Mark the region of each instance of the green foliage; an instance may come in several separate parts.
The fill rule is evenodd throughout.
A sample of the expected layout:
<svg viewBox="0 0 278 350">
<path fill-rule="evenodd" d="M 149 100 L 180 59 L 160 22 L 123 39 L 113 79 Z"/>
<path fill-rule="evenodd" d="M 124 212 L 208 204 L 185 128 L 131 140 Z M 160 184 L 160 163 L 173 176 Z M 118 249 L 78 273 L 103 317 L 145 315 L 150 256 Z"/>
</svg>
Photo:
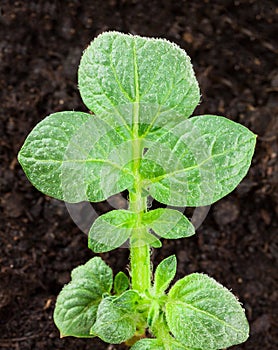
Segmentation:
<svg viewBox="0 0 278 350">
<path fill-rule="evenodd" d="M 130 236 L 135 225 L 137 219 L 137 215 L 129 211 L 123 210 L 116 210 L 107 213 L 97 218 L 90 230 L 89 235 L 89 248 L 96 252 L 105 252 L 116 248 L 122 245 Z"/>
<path fill-rule="evenodd" d="M 160 313 L 160 307 L 159 302 L 155 300 L 151 305 L 149 308 L 147 320 L 147 324 L 150 329 L 155 325 L 159 317 Z"/>
<path fill-rule="evenodd" d="M 212 204 L 233 191 L 246 174 L 250 165 L 255 145 L 255 135 L 243 126 L 220 116 L 206 115 L 189 118 L 200 100 L 200 91 L 189 57 L 176 45 L 161 39 L 152 39 L 112 32 L 107 32 L 97 37 L 84 52 L 78 71 L 78 82 L 82 99 L 92 113 L 62 112 L 51 114 L 39 123 L 28 136 L 19 153 L 18 159 L 29 179 L 37 189 L 50 196 L 73 203 L 84 201 L 99 202 L 127 189 L 129 196 L 129 210 L 113 210 L 97 218 L 89 230 L 88 246 L 96 253 L 104 253 L 129 243 L 131 252 L 130 271 L 131 279 L 122 272 L 117 273 L 113 282 L 112 271 L 100 258 L 96 257 L 72 271 L 72 280 L 63 289 L 58 297 L 53 318 L 62 336 L 91 337 L 97 336 L 108 343 L 118 344 L 127 340 L 134 350 L 215 350 L 241 343 L 247 339 L 249 328 L 243 309 L 237 300 L 230 292 L 208 276 L 200 274 L 192 274 L 180 280 L 166 293 L 176 273 L 177 261 L 174 255 L 167 258 L 159 264 L 151 281 L 150 247 L 160 248 L 162 244 L 159 238 L 174 239 L 189 237 L 195 233 L 194 225 L 176 209 L 162 208 L 149 211 L 147 197 L 151 197 L 164 204 L 174 206 L 202 206 Z M 145 339 L 146 328 L 153 338 Z"/>
<path fill-rule="evenodd" d="M 39 123 L 29 135 L 19 153 L 19 161 L 29 179 L 37 189 L 52 197 L 74 203 L 86 200 L 93 201 L 101 201 L 116 193 L 120 192 L 133 184 L 133 177 L 127 167 L 131 157 L 130 145 L 125 143 L 126 137 L 112 128 L 97 116 L 79 112 L 58 112 L 49 116 Z"/>
<path fill-rule="evenodd" d="M 176 273 L 177 265 L 176 256 L 172 255 L 161 262 L 158 266 L 155 273 L 154 282 L 154 290 L 156 295 L 158 295 L 163 292 L 168 288 Z"/>
<path fill-rule="evenodd" d="M 155 233 L 164 238 L 170 239 L 174 239 L 188 237 L 194 234 L 195 232 L 194 226 L 191 223 L 183 214 L 176 210 L 170 209 L 165 209 L 161 208 L 157 209 L 151 211 L 144 214 L 142 220 L 147 227 L 152 229 Z"/>
<path fill-rule="evenodd" d="M 80 94 L 86 106 L 98 115 L 102 115 L 112 126 L 117 122 L 121 125 L 125 125 L 129 128 L 133 128 L 129 113 L 123 113 L 122 107 L 129 106 L 140 101 L 141 106 L 158 106 L 157 110 L 153 109 L 153 119 L 149 118 L 144 107 L 139 112 L 140 116 L 150 129 L 150 132 L 156 129 L 156 124 L 161 127 L 170 125 L 175 121 L 176 125 L 185 118 L 189 117 L 199 102 L 200 98 L 199 87 L 188 55 L 176 45 L 161 39 L 151 39 L 114 32 L 108 32 L 101 35 L 93 41 L 83 54 L 78 73 L 78 79 Z M 173 121 L 173 114 L 179 118 Z"/>
<path fill-rule="evenodd" d="M 91 330 L 91 334 L 99 337 L 106 342 L 114 344 L 119 344 L 131 338 L 135 333 L 137 324 L 140 319 L 140 314 L 138 314 L 137 309 L 140 300 L 140 296 L 136 291 L 128 290 L 119 297 L 115 299 L 110 297 L 103 299 L 99 306 L 96 321 Z"/>
<path fill-rule="evenodd" d="M 194 273 L 178 281 L 171 289 L 169 293 L 169 298 L 166 304 L 166 317 L 169 328 L 176 339 L 187 346 L 203 349 L 221 349 L 243 342 L 248 338 L 249 328 L 244 311 L 233 294 L 213 279 L 203 274 Z"/>
<path fill-rule="evenodd" d="M 130 284 L 129 280 L 125 273 L 124 273 L 120 271 L 115 277 L 114 280 L 114 287 L 113 287 L 115 295 L 119 295 L 121 294 L 129 288 Z"/>
<path fill-rule="evenodd" d="M 78 112 L 60 112 L 52 114 L 46 118 L 35 127 L 29 135 L 19 153 L 18 159 L 29 179 L 35 187 L 44 193 L 55 198 L 70 201 L 74 201 L 71 194 L 76 191 L 79 193 L 79 185 L 84 181 L 83 172 L 80 177 L 76 172 L 76 183 L 62 183 L 62 179 L 63 169 L 70 169 L 72 165 L 69 158 L 65 159 L 67 148 L 73 137 L 77 134 L 79 129 L 90 120 L 91 116 L 89 114 Z M 81 153 L 77 161 L 82 161 L 86 162 L 86 158 Z M 70 188 L 70 195 L 67 190 L 68 185 Z"/>
<path fill-rule="evenodd" d="M 234 189 L 246 174 L 249 169 L 255 145 L 255 135 L 245 127 L 222 117 L 209 115 L 204 115 L 191 118 L 182 122 L 165 133 L 149 148 L 142 160 L 140 171 L 149 186 L 149 193 L 157 200 L 165 204 L 191 206 L 203 206 L 211 204 L 228 194 Z"/>
<path fill-rule="evenodd" d="M 57 299 L 54 315 L 54 320 L 61 333 L 61 336 L 90 337 L 90 329 L 95 322 L 98 306 L 102 299 L 103 295 L 111 291 L 113 281 L 112 276 L 112 271 L 98 256 L 90 260 L 84 265 L 78 267 L 73 270 L 71 275 L 72 279 L 70 283 L 66 285 L 60 293 Z"/>
<path fill-rule="evenodd" d="M 27 139 L 19 155 L 19 160 L 31 182 L 41 191 L 56 198 L 72 202 L 76 202 L 84 200 L 99 201 L 126 189 L 132 191 L 135 179 L 131 169 L 134 161 L 135 145 L 133 140 L 139 137 L 144 141 L 147 151 L 142 157 L 142 161 L 138 170 L 145 181 L 144 188 L 156 199 L 164 204 L 198 206 L 211 204 L 231 192 L 246 174 L 250 164 L 255 144 L 255 135 L 246 128 L 222 117 L 208 115 L 195 117 L 186 120 L 199 100 L 199 89 L 188 56 L 176 46 L 164 40 L 154 40 L 113 33 L 104 34 L 96 39 L 84 53 L 79 69 L 79 88 L 85 104 L 95 113 L 99 113 L 99 117 L 79 112 L 62 112 L 51 115 L 36 126 Z M 152 66 L 147 59 L 151 48 L 156 70 L 148 71 Z M 134 103 L 140 103 L 141 108 L 135 113 Z M 158 136 L 153 142 L 153 133 Z M 140 129 L 145 130 L 141 136 Z"/>
<path fill-rule="evenodd" d="M 138 214 L 125 210 L 115 210 L 102 215 L 103 216 L 97 218 L 90 229 L 88 243 L 90 249 L 97 253 L 107 252 L 120 246 L 127 241 L 135 230 L 140 230 L 144 233 L 142 239 L 155 248 L 161 247 L 161 243 L 154 235 L 150 233 L 150 229 L 162 237 L 170 239 L 187 237 L 193 235 L 195 232 L 194 227 L 186 217 L 176 210 L 170 209 L 165 209 L 161 208 L 143 214 L 140 223 L 138 223 Z"/>
<path fill-rule="evenodd" d="M 161 341 L 159 341 L 156 339 L 143 339 L 139 341 L 133 346 L 132 346 L 131 350 L 163 350 L 165 349 Z"/>
<path fill-rule="evenodd" d="M 156 339 L 143 339 L 139 341 L 130 349 L 133 350 L 195 350 L 184 346 L 173 340 L 166 343 Z"/>
</svg>

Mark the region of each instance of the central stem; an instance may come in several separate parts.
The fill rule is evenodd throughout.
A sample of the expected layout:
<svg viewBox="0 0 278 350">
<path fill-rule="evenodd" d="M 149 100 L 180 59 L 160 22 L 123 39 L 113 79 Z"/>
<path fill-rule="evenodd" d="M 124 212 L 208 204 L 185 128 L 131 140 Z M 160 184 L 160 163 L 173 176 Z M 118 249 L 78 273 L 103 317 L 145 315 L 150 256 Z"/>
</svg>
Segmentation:
<svg viewBox="0 0 278 350">
<path fill-rule="evenodd" d="M 137 227 L 134 228 L 130 241 L 130 257 L 132 288 L 138 291 L 143 293 L 150 289 L 150 271 L 151 267 L 150 260 L 150 249 L 149 245 L 145 241 L 146 237 L 145 232 L 146 229 L 140 227 L 140 217 L 146 207 L 145 204 L 145 199 L 140 198 L 134 193 L 130 193 L 130 210 L 135 211 L 135 208 L 142 208 L 140 212 L 138 212 L 138 218 Z"/>
<path fill-rule="evenodd" d="M 138 217 L 136 225 L 132 233 L 130 241 L 130 257 L 132 288 L 143 293 L 150 289 L 151 268 L 150 259 L 150 249 L 149 245 L 146 241 L 146 228 L 143 227 L 141 223 L 143 213 L 147 211 L 147 198 L 142 195 L 142 183 L 141 176 L 139 171 L 143 150 L 142 140 L 139 136 L 139 103 L 134 103 L 133 110 L 133 139 L 132 143 L 133 159 L 134 190 L 129 192 L 129 209 L 134 212 L 137 213 Z"/>
</svg>

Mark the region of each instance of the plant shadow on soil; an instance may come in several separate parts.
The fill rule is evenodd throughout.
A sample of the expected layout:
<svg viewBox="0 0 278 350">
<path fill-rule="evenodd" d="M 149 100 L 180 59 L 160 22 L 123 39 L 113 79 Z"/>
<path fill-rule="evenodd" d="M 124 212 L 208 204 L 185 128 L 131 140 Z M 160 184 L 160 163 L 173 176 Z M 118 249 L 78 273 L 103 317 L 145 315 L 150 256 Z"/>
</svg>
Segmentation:
<svg viewBox="0 0 278 350">
<path fill-rule="evenodd" d="M 175 253 L 178 258 L 178 278 L 192 272 L 202 271 L 215 278 L 236 294 L 245 307 L 251 326 L 251 338 L 233 349 L 274 349 L 277 332 L 274 322 L 274 306 L 277 299 L 277 281 L 274 276 L 277 269 L 277 198 L 275 172 L 275 158 L 277 154 L 277 122 L 275 116 L 277 112 L 278 71 L 275 65 L 275 31 L 277 27 L 275 1 L 182 1 L 178 2 L 135 0 L 131 2 L 119 0 L 85 2 L 81 1 L 16 1 L 3 0 L 0 5 L 1 85 L 0 141 L 1 151 L 0 184 L 1 188 L 0 211 L 1 226 L 0 233 L 0 349 L 37 349 L 126 349 L 125 345 L 111 346 L 95 339 L 89 340 L 68 338 L 60 339 L 52 318 L 55 299 L 64 284 L 69 281 L 71 269 L 86 261 L 94 255 L 88 250 L 86 236 L 73 223 L 63 203 L 47 197 L 36 191 L 28 181 L 16 160 L 17 153 L 27 135 L 35 124 L 52 112 L 63 110 L 86 110 L 78 94 L 76 72 L 82 51 L 96 35 L 106 30 L 116 30 L 147 36 L 164 37 L 179 44 L 191 57 L 202 92 L 202 103 L 193 114 L 206 113 L 224 115 L 247 126 L 259 136 L 251 171 L 235 191 L 212 207 L 205 221 L 194 237 L 182 240 L 164 241 L 163 248 L 154 251 L 152 255 L 155 266 L 165 257 Z M 126 269 L 128 262 L 128 249 L 119 249 L 101 256 L 116 272 Z M 112 208 L 104 201 L 93 206 L 100 215 Z"/>
</svg>

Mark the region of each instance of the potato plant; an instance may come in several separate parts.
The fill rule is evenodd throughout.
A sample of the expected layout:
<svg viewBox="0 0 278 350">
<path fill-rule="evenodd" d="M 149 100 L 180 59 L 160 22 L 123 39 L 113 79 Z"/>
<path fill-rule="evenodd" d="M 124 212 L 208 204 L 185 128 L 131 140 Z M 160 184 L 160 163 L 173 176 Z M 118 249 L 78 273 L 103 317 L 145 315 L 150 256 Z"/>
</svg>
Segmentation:
<svg viewBox="0 0 278 350">
<path fill-rule="evenodd" d="M 106 32 L 97 37 L 84 52 L 78 71 L 78 83 L 81 96 L 90 113 L 68 111 L 51 114 L 39 123 L 28 136 L 19 154 L 19 161 L 32 184 L 44 194 L 70 203 L 103 201 L 122 191 L 128 191 L 129 208 L 125 210 L 113 210 L 97 218 L 90 228 L 88 239 L 89 248 L 95 253 L 107 252 L 127 244 L 130 250 L 130 275 L 120 272 L 113 278 L 112 270 L 98 255 L 72 271 L 71 280 L 62 290 L 57 299 L 54 315 L 54 320 L 62 335 L 88 338 L 97 337 L 108 343 L 117 344 L 125 342 L 135 350 L 175 350 L 222 349 L 243 342 L 248 338 L 249 328 L 244 310 L 233 294 L 213 279 L 202 273 L 194 273 L 184 277 L 170 287 L 176 273 L 177 259 L 173 254 L 161 262 L 153 274 L 150 256 L 151 249 L 162 247 L 161 239 L 177 239 L 189 237 L 195 233 L 194 227 L 188 218 L 174 208 L 182 206 L 196 207 L 210 205 L 233 191 L 246 174 L 250 165 L 255 145 L 256 136 L 245 127 L 221 116 L 205 115 L 190 117 L 200 100 L 199 87 L 188 55 L 176 45 L 162 39 L 153 39 L 113 32 Z M 148 203 L 150 197 L 163 204 L 167 208 L 152 209 Z"/>
</svg>

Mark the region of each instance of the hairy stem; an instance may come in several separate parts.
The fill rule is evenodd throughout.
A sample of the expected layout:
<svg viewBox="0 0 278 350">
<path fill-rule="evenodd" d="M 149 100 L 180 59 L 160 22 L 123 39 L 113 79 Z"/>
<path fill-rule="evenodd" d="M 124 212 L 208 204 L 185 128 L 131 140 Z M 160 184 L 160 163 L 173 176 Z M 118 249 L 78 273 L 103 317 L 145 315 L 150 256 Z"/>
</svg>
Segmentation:
<svg viewBox="0 0 278 350">
<path fill-rule="evenodd" d="M 137 290 L 140 292 L 144 292 L 150 288 L 150 277 L 151 273 L 150 256 L 150 249 L 149 245 L 145 241 L 145 228 L 141 228 L 140 225 L 141 217 L 143 212 L 146 211 L 146 198 L 142 198 L 140 193 L 130 193 L 130 210 L 138 213 L 137 227 L 135 227 L 132 234 L 130 244 L 131 256 L 131 270 L 132 288 Z"/>
<path fill-rule="evenodd" d="M 130 202 L 129 209 L 138 214 L 137 224 L 133 231 L 130 241 L 131 276 L 132 284 L 132 288 L 142 292 L 149 290 L 150 286 L 151 271 L 150 256 L 150 247 L 145 241 L 145 230 L 147 229 L 141 227 L 141 221 L 142 215 L 147 209 L 147 198 L 142 196 L 142 183 L 139 170 L 143 149 L 142 140 L 139 136 L 139 103 L 134 103 L 133 110 L 133 140 L 132 144 L 133 154 L 133 159 L 134 189 L 129 194 L 129 200 Z"/>
<path fill-rule="evenodd" d="M 154 336 L 162 341 L 165 349 L 167 350 L 171 350 L 173 348 L 172 345 L 174 341 L 174 340 L 170 334 L 170 332 L 165 319 L 163 315 L 161 315 L 157 321 L 155 325 L 151 330 L 151 331 Z"/>
</svg>

